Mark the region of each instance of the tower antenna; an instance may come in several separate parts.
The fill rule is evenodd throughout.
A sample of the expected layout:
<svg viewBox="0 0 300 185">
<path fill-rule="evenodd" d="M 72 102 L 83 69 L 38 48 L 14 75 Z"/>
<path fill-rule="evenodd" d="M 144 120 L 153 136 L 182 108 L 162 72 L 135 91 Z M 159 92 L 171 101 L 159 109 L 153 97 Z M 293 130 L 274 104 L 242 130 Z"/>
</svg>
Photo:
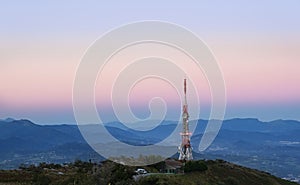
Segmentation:
<svg viewBox="0 0 300 185">
<path fill-rule="evenodd" d="M 186 77 L 184 80 L 184 101 L 182 113 L 182 119 L 183 129 L 181 133 L 180 133 L 182 141 L 179 147 L 178 146 L 179 152 L 179 160 L 183 160 L 184 161 L 193 159 L 192 153 L 192 149 L 190 141 L 191 132 L 190 134 L 189 129 L 189 123 L 188 125 L 189 118 L 187 101 L 186 94 L 187 87 L 186 84 Z"/>
</svg>

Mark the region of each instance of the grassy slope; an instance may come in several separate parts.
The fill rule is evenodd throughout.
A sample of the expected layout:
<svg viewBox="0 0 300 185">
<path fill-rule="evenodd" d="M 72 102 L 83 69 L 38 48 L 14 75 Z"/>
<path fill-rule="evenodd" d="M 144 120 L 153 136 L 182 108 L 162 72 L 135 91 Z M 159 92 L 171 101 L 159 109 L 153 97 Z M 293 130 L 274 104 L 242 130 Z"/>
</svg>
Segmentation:
<svg viewBox="0 0 300 185">
<path fill-rule="evenodd" d="M 190 185 L 200 185 L 198 184 L 205 185 L 289 185 L 296 184 L 276 177 L 266 173 L 232 164 L 231 163 L 223 162 L 208 161 L 206 163 L 208 167 L 208 170 L 203 172 L 193 172 L 184 174 L 168 175 L 159 175 L 149 176 L 145 177 L 138 182 L 142 185 L 147 184 L 151 185 L 156 184 L 170 184 L 179 185 L 183 184 Z"/>
<path fill-rule="evenodd" d="M 208 168 L 206 171 L 200 172 L 194 172 L 183 174 L 166 174 L 150 175 L 142 178 L 137 182 L 130 180 L 122 179 L 123 175 L 115 176 L 111 176 L 111 174 L 115 175 L 120 172 L 116 172 L 115 169 L 129 172 L 134 170 L 134 168 L 128 167 L 123 167 L 114 163 L 109 162 L 102 166 L 105 180 L 110 176 L 114 180 L 117 176 L 123 182 L 119 183 L 110 183 L 113 184 L 128 184 L 153 185 L 157 184 L 164 185 L 183 185 L 181 184 L 190 185 L 290 185 L 297 184 L 280 179 L 267 173 L 247 168 L 229 163 L 220 160 L 218 161 L 204 161 Z M 24 170 L 0 170 L 0 185 L 41 184 L 75 184 L 82 184 L 86 185 L 93 184 L 103 184 L 103 180 L 102 182 L 98 180 L 102 175 L 92 175 L 90 170 L 92 169 L 88 162 L 74 167 L 72 166 L 65 168 L 51 169 L 36 171 L 36 169 L 32 171 Z M 63 172 L 63 175 L 58 174 L 58 172 Z"/>
</svg>

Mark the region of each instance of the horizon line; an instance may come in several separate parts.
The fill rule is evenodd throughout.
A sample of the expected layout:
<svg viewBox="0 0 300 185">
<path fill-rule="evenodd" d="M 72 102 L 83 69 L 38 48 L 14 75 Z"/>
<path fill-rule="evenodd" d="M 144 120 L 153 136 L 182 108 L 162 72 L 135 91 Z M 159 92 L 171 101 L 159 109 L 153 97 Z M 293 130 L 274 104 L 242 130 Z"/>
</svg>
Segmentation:
<svg viewBox="0 0 300 185">
<path fill-rule="evenodd" d="M 44 123 L 44 124 L 36 122 L 30 119 L 26 118 L 17 119 L 9 117 L 2 119 L 1 117 L 0 121 L 3 122 L 7 122 L 7 123 L 15 121 L 28 121 L 36 125 L 45 126 L 63 125 L 78 126 L 78 124 L 76 123 Z M 295 121 L 300 123 L 300 120 L 294 119 L 275 119 L 267 121 L 263 121 L 258 118 L 250 117 L 235 117 L 233 118 L 223 119 L 222 121 L 239 120 L 237 119 L 244 120 L 256 120 L 263 123 L 269 123 L 277 121 Z M 174 122 L 178 122 L 179 121 L 177 120 L 166 119 L 161 121 L 159 120 L 154 119 L 150 120 L 143 120 L 146 121 L 160 121 L 160 123 L 164 121 Z M 113 120 L 105 123 L 104 124 L 116 123 L 120 123 L 124 124 L 122 122 L 117 120 Z M 200 121 L 198 120 L 202 121 L 217 120 L 219 119 L 207 119 L 201 118 L 197 120 Z M 91 124 L 84 124 L 87 125 L 96 125 L 93 123 L 89 123 Z M 180 123 L 182 121 L 180 120 L 179 120 Z M 192 121 L 196 121 L 194 120 L 189 120 Z M 135 124 L 136 123 L 131 123 L 131 124 Z M 139 122 L 135 122 L 137 123 Z"/>
</svg>

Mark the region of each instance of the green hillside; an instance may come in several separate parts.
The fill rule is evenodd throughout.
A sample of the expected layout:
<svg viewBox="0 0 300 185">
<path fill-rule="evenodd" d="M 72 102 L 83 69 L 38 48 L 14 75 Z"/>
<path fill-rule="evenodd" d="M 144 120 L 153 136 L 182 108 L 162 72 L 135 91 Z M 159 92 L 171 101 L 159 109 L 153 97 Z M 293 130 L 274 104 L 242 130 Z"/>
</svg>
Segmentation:
<svg viewBox="0 0 300 185">
<path fill-rule="evenodd" d="M 196 171 L 183 174 L 165 175 L 157 175 L 149 176 L 142 178 L 138 183 L 144 185 L 163 184 L 168 184 L 179 185 L 183 184 L 194 185 L 285 185 L 298 184 L 296 183 L 290 182 L 276 177 L 264 172 L 247 168 L 230 163 L 220 160 L 215 161 L 207 161 L 203 162 L 207 165 L 207 170 L 202 171 Z"/>
<path fill-rule="evenodd" d="M 149 166 L 141 167 L 147 170 L 149 173 L 145 175 L 139 175 L 135 174 L 136 167 L 125 166 L 109 161 L 105 161 L 100 164 L 96 164 L 79 161 L 65 165 L 59 165 L 43 163 L 37 166 L 32 165 L 28 167 L 22 166 L 17 170 L 0 170 L 0 185 L 25 185 L 29 184 L 44 185 L 50 184 L 61 185 L 78 184 L 87 185 L 104 184 L 119 185 L 123 184 L 142 185 L 153 185 L 157 184 L 164 185 L 179 185 L 183 184 L 196 185 L 288 185 L 297 184 L 276 177 L 264 172 L 251 169 L 229 163 L 222 160 L 210 161 L 201 161 L 203 160 L 187 163 L 178 170 L 177 173 L 160 173 L 166 170 L 168 165 L 166 161 L 161 163 Z M 173 160 L 173 163 L 181 163 Z"/>
</svg>

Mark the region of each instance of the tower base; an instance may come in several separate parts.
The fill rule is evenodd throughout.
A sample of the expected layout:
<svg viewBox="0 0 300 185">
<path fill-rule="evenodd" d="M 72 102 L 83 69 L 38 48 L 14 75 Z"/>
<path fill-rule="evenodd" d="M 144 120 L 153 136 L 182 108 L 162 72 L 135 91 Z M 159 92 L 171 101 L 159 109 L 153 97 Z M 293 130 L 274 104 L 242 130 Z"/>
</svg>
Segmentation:
<svg viewBox="0 0 300 185">
<path fill-rule="evenodd" d="M 181 146 L 177 149 L 179 149 L 179 158 L 177 159 L 181 160 L 185 160 L 187 161 L 189 160 L 193 160 L 192 149 L 191 147 L 181 147 Z"/>
</svg>

